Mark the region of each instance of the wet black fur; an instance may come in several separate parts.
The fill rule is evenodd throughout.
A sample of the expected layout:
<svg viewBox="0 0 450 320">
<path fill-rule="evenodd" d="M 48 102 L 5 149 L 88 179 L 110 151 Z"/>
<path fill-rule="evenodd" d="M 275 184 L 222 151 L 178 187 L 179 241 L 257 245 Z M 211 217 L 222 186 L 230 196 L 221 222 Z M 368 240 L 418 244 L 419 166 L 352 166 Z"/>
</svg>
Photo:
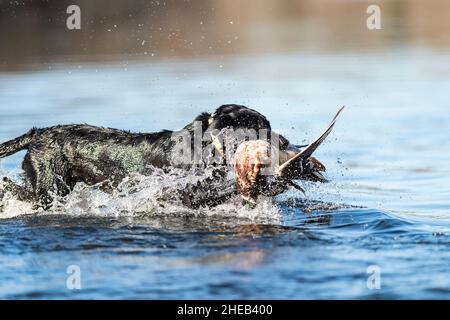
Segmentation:
<svg viewBox="0 0 450 320">
<path fill-rule="evenodd" d="M 164 168 L 174 166 L 171 159 L 171 152 L 174 147 L 175 141 L 171 137 L 176 132 L 167 130 L 153 133 L 134 133 L 122 130 L 84 125 L 60 125 L 41 129 L 34 128 L 24 135 L 0 145 L 0 159 L 22 150 L 28 150 L 22 165 L 24 173 L 24 185 L 20 187 L 5 177 L 3 184 L 9 190 L 13 190 L 21 198 L 29 198 L 45 208 L 53 201 L 51 193 L 62 195 L 69 193 L 78 181 L 91 185 L 106 182 L 113 186 L 132 173 L 148 174 L 149 166 Z M 213 114 L 203 113 L 193 120 L 201 122 L 203 131 L 220 130 L 227 127 L 253 129 L 257 131 L 263 129 L 271 130 L 269 121 L 262 115 L 256 111 L 240 105 L 222 105 Z M 280 135 L 280 144 L 282 148 L 288 145 L 288 141 Z M 193 134 L 194 126 L 192 121 L 184 129 Z M 202 199 L 201 189 L 197 190 L 191 186 L 198 199 Z M 212 116 L 213 122 L 207 122 Z M 205 204 L 210 200 L 205 199 Z"/>
</svg>

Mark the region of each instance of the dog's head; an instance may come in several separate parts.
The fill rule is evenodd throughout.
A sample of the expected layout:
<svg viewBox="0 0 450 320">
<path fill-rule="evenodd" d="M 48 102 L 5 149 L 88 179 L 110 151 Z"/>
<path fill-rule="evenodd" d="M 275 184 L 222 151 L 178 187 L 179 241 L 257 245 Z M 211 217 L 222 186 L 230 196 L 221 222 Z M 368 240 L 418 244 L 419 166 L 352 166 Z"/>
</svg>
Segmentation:
<svg viewBox="0 0 450 320">
<path fill-rule="evenodd" d="M 186 132 L 190 138 L 188 145 L 184 144 L 185 139 L 181 139 L 182 142 L 179 147 L 183 150 L 184 146 L 189 146 L 197 156 L 197 160 L 200 146 L 202 154 L 201 158 L 208 163 L 231 164 L 231 160 L 237 148 L 243 141 L 258 140 L 264 140 L 276 145 L 281 150 L 286 150 L 289 146 L 289 141 L 282 136 L 272 131 L 270 123 L 265 116 L 255 110 L 249 108 L 242 105 L 230 104 L 220 106 L 214 113 L 202 113 L 180 131 L 174 133 L 177 138 L 182 132 L 184 137 Z M 182 163 L 198 163 L 194 157 L 187 157 L 182 159 Z M 178 155 L 178 147 L 176 149 L 175 155 Z M 197 138 L 201 139 L 200 143 Z"/>
<path fill-rule="evenodd" d="M 222 156 L 226 157 L 227 152 L 234 153 L 239 144 L 244 141 L 260 139 L 274 142 L 275 138 L 280 149 L 283 150 L 287 148 L 289 144 L 288 140 L 282 136 L 272 131 L 270 123 L 265 116 L 255 110 L 249 108 L 241 105 L 231 104 L 220 106 L 212 115 L 208 116 L 206 134 L 211 136 L 212 142 L 216 149 Z"/>
</svg>

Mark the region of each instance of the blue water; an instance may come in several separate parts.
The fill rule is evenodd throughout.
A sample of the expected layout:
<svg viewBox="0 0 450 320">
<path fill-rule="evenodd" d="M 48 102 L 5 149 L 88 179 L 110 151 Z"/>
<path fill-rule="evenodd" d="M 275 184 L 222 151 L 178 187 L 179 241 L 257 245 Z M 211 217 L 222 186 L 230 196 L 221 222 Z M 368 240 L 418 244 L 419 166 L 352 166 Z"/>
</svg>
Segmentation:
<svg viewBox="0 0 450 320">
<path fill-rule="evenodd" d="M 256 108 L 270 119 L 272 126 L 296 143 L 308 142 L 320 133 L 340 106 L 345 105 L 346 109 L 330 137 L 316 154 L 327 166 L 328 184 L 305 183 L 306 197 L 291 191 L 250 211 L 233 202 L 218 208 L 194 212 L 184 208 L 158 207 L 151 195 L 168 180 L 161 176 L 141 181 L 142 192 L 126 197 L 107 195 L 84 186 L 48 213 L 34 212 L 24 204 L 9 198 L 0 215 L 0 299 L 44 298 L 93 299 L 196 299 L 247 298 L 364 299 L 369 298 L 450 299 L 450 166 L 449 162 L 450 142 L 450 55 L 422 50 L 399 50 L 392 53 L 339 53 L 319 54 L 293 53 L 241 58 L 220 57 L 203 60 L 124 61 L 118 64 L 64 64 L 40 65 L 37 70 L 0 74 L 0 142 L 18 136 L 34 126 L 41 127 L 62 123 L 85 123 L 141 131 L 180 128 L 201 111 L 211 111 L 223 103 L 241 103 Z M 0 161 L 0 172 L 17 180 L 24 152 Z M 81 271 L 81 289 L 67 289 L 67 267 L 76 264 Z M 379 269 L 379 287 L 370 286 L 369 265 Z"/>
</svg>

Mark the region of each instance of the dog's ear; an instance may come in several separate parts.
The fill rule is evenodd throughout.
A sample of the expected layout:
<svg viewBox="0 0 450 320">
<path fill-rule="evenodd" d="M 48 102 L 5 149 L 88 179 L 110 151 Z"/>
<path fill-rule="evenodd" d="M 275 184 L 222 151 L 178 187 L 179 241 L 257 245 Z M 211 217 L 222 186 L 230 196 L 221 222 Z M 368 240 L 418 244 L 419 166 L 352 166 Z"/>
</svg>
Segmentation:
<svg viewBox="0 0 450 320">
<path fill-rule="evenodd" d="M 209 120 L 211 116 L 211 114 L 206 112 L 203 112 L 194 119 L 193 122 L 190 123 L 183 128 L 190 131 L 194 130 L 193 129 L 193 126 L 194 122 L 201 122 L 203 132 L 207 130 L 209 125 Z"/>
</svg>

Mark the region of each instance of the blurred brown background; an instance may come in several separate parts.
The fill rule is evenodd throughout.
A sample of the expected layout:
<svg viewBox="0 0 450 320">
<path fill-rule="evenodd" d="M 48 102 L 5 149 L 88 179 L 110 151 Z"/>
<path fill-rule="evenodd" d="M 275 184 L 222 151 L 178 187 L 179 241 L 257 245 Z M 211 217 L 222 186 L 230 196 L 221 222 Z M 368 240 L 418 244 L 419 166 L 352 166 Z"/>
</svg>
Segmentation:
<svg viewBox="0 0 450 320">
<path fill-rule="evenodd" d="M 68 62 L 113 59 L 154 59 L 176 56 L 200 57 L 213 54 L 253 54 L 301 49 L 306 50 L 380 50 L 400 46 L 414 46 L 445 50 L 450 49 L 450 0 L 387 0 L 383 1 L 347 0 L 183 0 L 154 1 L 136 0 L 36 0 L 14 1 L 0 0 L 0 70 L 12 70 L 50 61 Z M 380 5 L 382 12 L 382 30 L 370 30 L 366 29 L 367 7 L 371 4 Z M 73 3 L 81 7 L 82 30 L 70 30 L 66 29 L 67 7 Z"/>
</svg>

